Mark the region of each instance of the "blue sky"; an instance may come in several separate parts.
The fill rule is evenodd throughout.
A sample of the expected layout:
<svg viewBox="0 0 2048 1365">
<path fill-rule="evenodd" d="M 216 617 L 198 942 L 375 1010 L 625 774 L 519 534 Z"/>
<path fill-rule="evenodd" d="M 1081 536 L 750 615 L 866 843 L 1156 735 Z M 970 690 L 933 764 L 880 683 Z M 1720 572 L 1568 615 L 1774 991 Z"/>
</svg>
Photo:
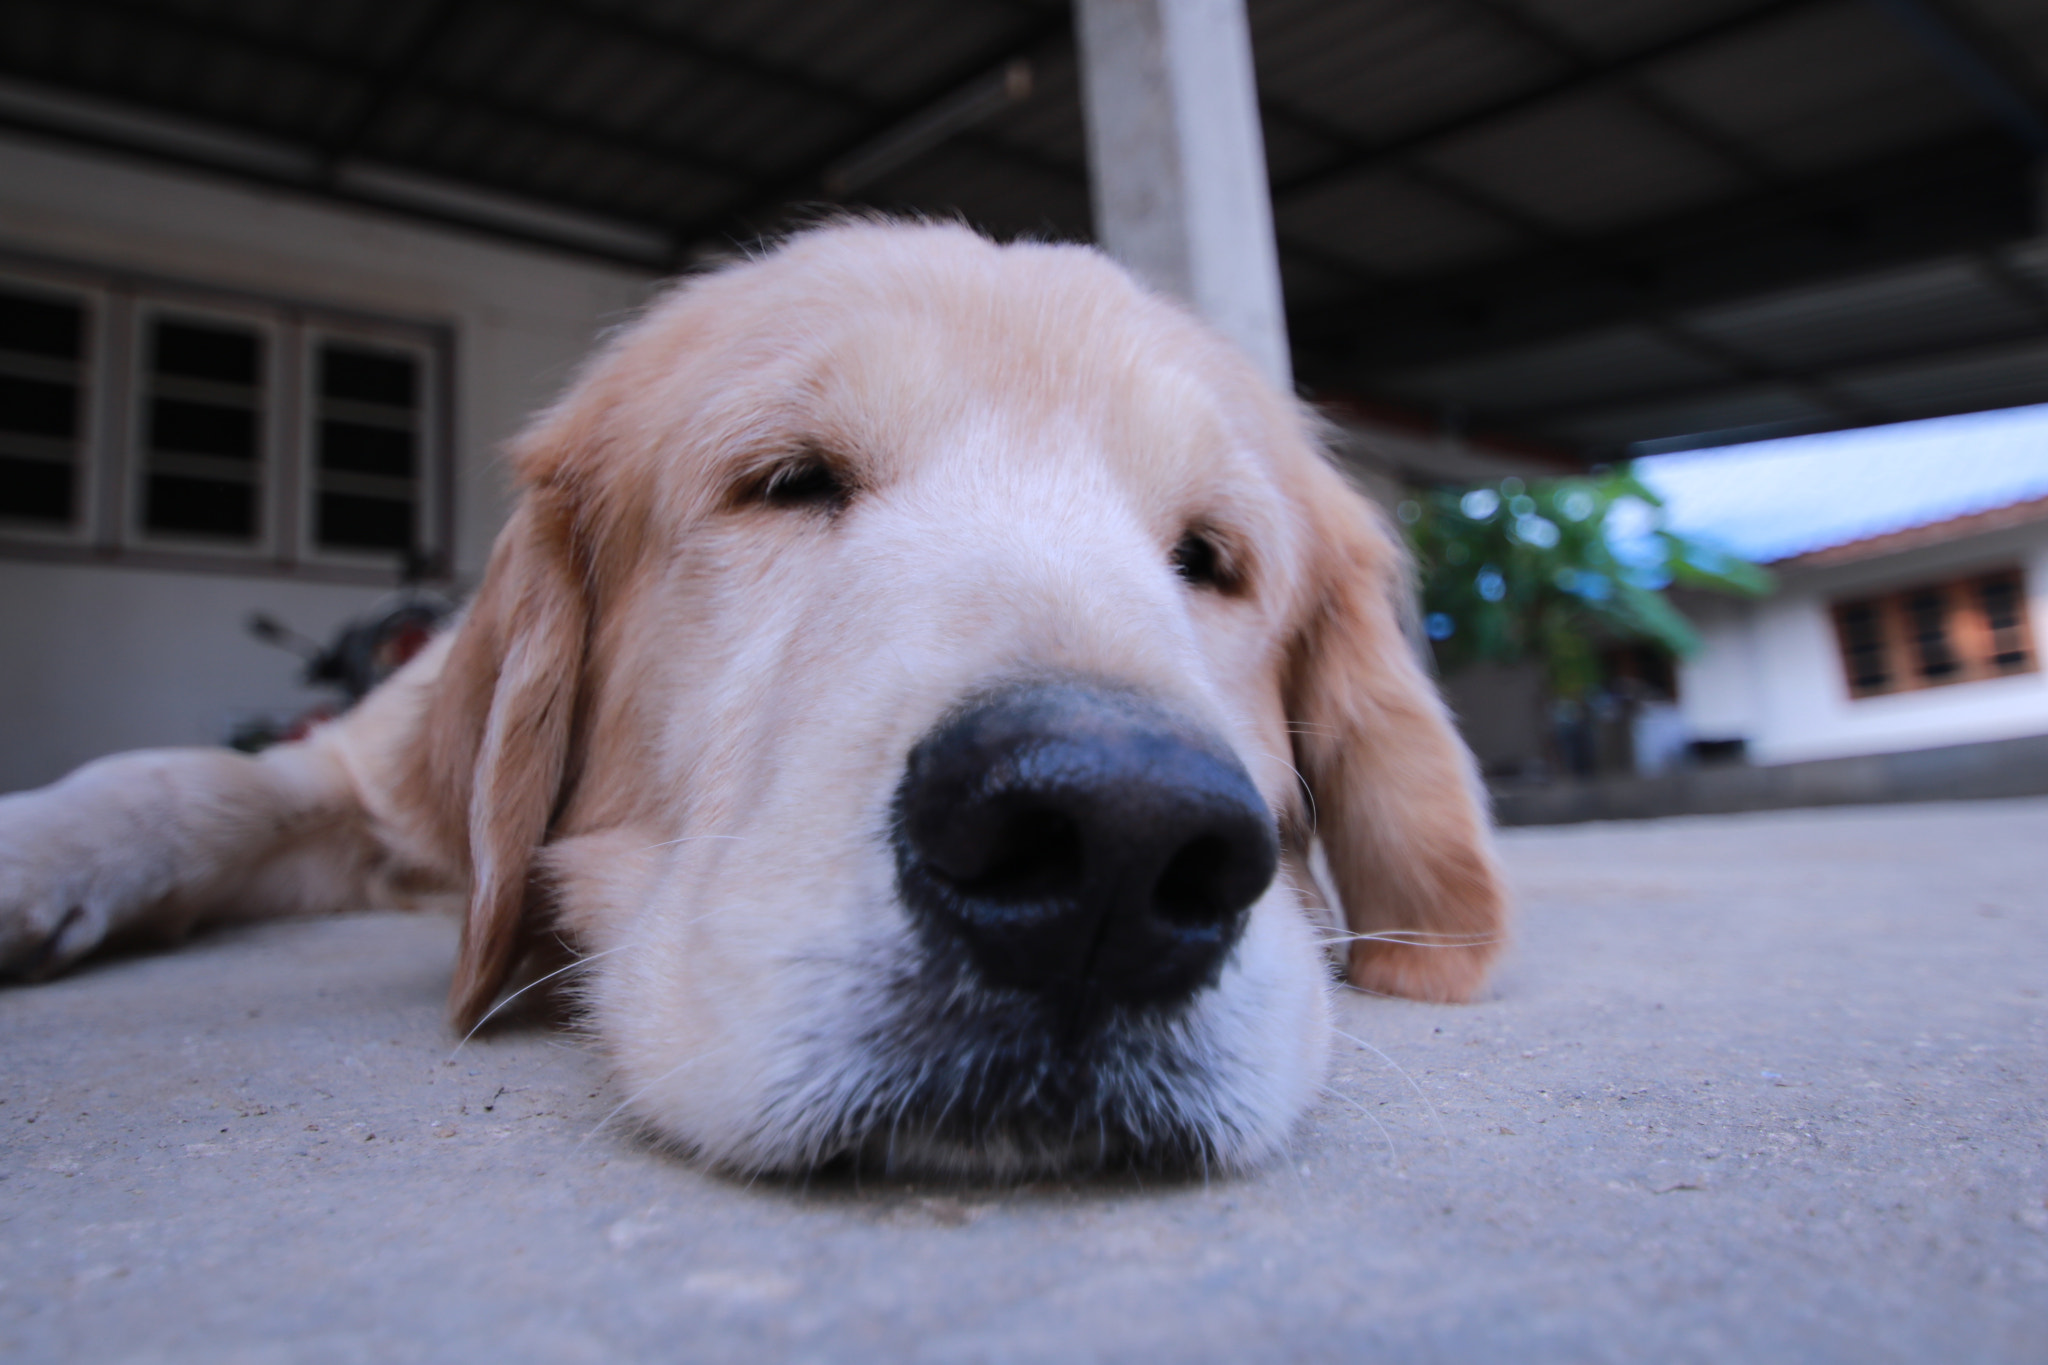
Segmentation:
<svg viewBox="0 0 2048 1365">
<path fill-rule="evenodd" d="M 1670 529 L 1708 539 L 1753 560 L 1768 561 L 1832 545 L 2048 495 L 2048 405 L 1647 457 L 1634 468 L 1666 502 Z"/>
</svg>

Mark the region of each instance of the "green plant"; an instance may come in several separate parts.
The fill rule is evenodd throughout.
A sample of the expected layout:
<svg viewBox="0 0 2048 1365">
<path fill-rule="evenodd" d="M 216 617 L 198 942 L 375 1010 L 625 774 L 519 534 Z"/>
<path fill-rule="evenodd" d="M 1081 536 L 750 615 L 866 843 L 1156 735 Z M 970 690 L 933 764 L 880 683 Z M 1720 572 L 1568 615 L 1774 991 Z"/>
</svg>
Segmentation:
<svg viewBox="0 0 2048 1365">
<path fill-rule="evenodd" d="M 1553 697 L 1580 699 L 1600 684 L 1599 653 L 1606 644 L 1645 642 L 1684 658 L 1700 647 L 1696 632 L 1662 593 L 1672 584 L 1753 597 L 1769 593 L 1771 575 L 1754 564 L 1666 528 L 1663 502 L 1625 467 L 1587 476 L 1525 481 L 1512 477 L 1495 483 L 1421 491 L 1397 509 L 1421 568 L 1425 628 L 1445 670 L 1477 662 L 1541 661 Z"/>
</svg>

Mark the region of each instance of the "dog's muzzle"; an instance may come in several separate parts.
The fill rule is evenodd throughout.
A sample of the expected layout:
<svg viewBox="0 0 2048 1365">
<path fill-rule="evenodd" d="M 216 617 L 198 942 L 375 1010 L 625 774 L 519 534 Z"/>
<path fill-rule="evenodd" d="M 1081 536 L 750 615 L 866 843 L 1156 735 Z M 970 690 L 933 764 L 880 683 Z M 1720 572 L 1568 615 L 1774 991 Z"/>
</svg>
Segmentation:
<svg viewBox="0 0 2048 1365">
<path fill-rule="evenodd" d="M 950 956 L 963 950 L 984 981 L 1036 996 L 1069 1021 L 1091 1018 L 1107 1008 L 1172 1005 L 1213 984 L 1277 867 L 1274 819 L 1243 766 L 1218 738 L 1141 696 L 1063 680 L 1020 684 L 978 697 L 940 722 L 911 752 L 897 799 L 896 846 L 900 895 L 930 949 Z"/>
</svg>

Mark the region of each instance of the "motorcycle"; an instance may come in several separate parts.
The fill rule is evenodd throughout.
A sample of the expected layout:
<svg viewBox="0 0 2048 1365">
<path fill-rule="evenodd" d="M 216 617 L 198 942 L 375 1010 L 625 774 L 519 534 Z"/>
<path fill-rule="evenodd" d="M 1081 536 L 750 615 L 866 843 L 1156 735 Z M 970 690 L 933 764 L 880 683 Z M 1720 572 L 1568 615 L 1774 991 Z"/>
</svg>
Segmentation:
<svg viewBox="0 0 2048 1365">
<path fill-rule="evenodd" d="M 264 612 L 252 612 L 244 624 L 254 638 L 298 656 L 304 663 L 300 681 L 306 687 L 332 690 L 338 697 L 317 702 L 291 718 L 255 717 L 236 724 L 228 743 L 246 754 L 303 738 L 318 726 L 342 714 L 421 651 L 456 610 L 454 603 L 439 594 L 410 584 L 363 615 L 344 623 L 332 640 L 324 644 L 289 627 Z"/>
</svg>

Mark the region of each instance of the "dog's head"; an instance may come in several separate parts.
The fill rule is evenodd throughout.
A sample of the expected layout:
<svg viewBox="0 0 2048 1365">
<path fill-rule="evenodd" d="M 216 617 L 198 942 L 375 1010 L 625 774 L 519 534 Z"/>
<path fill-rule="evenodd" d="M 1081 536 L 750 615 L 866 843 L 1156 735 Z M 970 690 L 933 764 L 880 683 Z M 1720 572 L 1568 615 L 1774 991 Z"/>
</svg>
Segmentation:
<svg viewBox="0 0 2048 1365">
<path fill-rule="evenodd" d="M 1200 325 L 1089 249 L 994 244 L 956 227 L 855 224 L 808 233 L 766 257 L 682 284 L 612 342 L 519 449 L 522 498 L 435 687 L 424 759 L 474 868 L 454 1008 L 473 1019 L 501 988 L 531 933 L 556 925 L 592 955 L 588 1001 L 635 1112 L 659 1133 L 735 1169 L 792 1169 L 847 1155 L 897 1166 L 1002 1173 L 1112 1163 L 1239 1165 L 1275 1149 L 1313 1093 L 1327 1049 L 1328 932 L 1304 906 L 1306 848 L 1319 837 L 1354 939 L 1344 957 L 1355 985 L 1429 999 L 1465 998 L 1495 952 L 1502 907 L 1470 763 L 1401 630 L 1402 558 L 1380 520 L 1322 456 L 1312 418 Z"/>
</svg>

